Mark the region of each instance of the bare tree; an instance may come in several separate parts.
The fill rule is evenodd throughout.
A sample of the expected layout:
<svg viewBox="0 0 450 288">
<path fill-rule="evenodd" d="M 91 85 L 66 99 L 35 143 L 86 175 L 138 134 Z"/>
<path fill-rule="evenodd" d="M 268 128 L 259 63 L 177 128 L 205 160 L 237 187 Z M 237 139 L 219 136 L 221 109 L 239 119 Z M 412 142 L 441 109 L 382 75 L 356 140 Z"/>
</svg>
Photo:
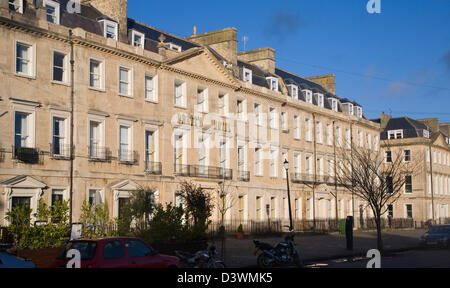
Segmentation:
<svg viewBox="0 0 450 288">
<path fill-rule="evenodd" d="M 237 200 L 231 193 L 229 190 L 230 190 L 231 185 L 227 185 L 225 181 L 218 182 L 218 186 L 216 190 L 217 194 L 218 197 L 216 199 L 217 203 L 217 207 L 220 217 L 221 224 L 223 227 L 224 223 L 225 216 L 229 210 L 233 207 Z"/>
<path fill-rule="evenodd" d="M 415 155 L 411 161 L 405 161 L 404 151 L 399 148 L 385 146 L 384 150 L 376 151 L 358 147 L 351 145 L 350 149 L 342 148 L 338 150 L 339 165 L 337 165 L 338 170 L 336 174 L 336 180 L 338 184 L 346 187 L 351 190 L 353 194 L 368 203 L 367 205 L 371 208 L 374 216 L 377 228 L 377 244 L 379 252 L 383 252 L 381 217 L 388 211 L 388 206 L 394 203 L 399 199 L 403 192 L 409 176 L 414 177 L 418 172 L 423 161 L 419 155 Z M 388 154 L 384 151 L 390 151 Z"/>
</svg>

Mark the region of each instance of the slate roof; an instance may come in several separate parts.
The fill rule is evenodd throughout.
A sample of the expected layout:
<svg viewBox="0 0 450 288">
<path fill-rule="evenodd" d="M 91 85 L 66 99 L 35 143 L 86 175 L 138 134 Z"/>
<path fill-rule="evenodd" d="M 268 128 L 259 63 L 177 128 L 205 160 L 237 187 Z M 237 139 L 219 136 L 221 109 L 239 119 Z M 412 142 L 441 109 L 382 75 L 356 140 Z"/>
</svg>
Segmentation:
<svg viewBox="0 0 450 288">
<path fill-rule="evenodd" d="M 387 124 L 385 129 L 381 134 L 381 140 L 388 140 L 388 132 L 392 130 L 403 130 L 403 138 L 409 138 L 424 137 L 423 130 L 427 130 L 431 132 L 428 126 L 425 124 L 416 120 L 412 119 L 408 117 L 402 117 L 398 118 L 391 118 Z"/>
<path fill-rule="evenodd" d="M 266 78 L 270 76 L 282 78 L 286 85 L 293 84 L 299 87 L 299 100 L 305 101 L 303 94 L 301 90 L 307 89 L 315 93 L 320 93 L 324 95 L 324 107 L 331 110 L 331 97 L 339 100 L 353 103 L 356 106 L 363 107 L 356 102 L 345 99 L 341 99 L 337 96 L 330 93 L 321 85 L 279 68 L 275 68 L 275 74 L 265 72 L 257 66 L 243 61 L 238 60 L 239 75 L 233 74 L 237 79 L 243 79 L 243 74 L 242 72 L 244 67 L 252 71 L 252 84 L 269 89 L 271 88 Z M 104 35 L 102 26 L 99 22 L 100 19 L 114 20 L 104 15 L 90 4 L 85 5 L 81 4 L 81 14 L 67 13 L 66 8 L 69 0 L 59 0 L 60 6 L 60 24 L 70 28 L 81 28 L 85 31 L 102 36 Z M 127 22 L 127 30 L 133 29 L 144 34 L 145 38 L 144 49 L 158 53 L 158 48 L 159 38 L 162 33 L 165 37 L 165 43 L 172 43 L 181 47 L 183 51 L 198 47 L 200 47 L 200 45 L 185 39 L 160 30 L 132 19 L 128 17 Z M 211 52 L 220 61 L 225 60 L 222 56 L 213 49 L 208 47 Z M 317 100 L 313 98 L 313 104 L 317 105 Z M 343 112 L 339 104 L 338 111 Z M 279 83 L 278 91 L 280 91 L 281 83 Z"/>
</svg>

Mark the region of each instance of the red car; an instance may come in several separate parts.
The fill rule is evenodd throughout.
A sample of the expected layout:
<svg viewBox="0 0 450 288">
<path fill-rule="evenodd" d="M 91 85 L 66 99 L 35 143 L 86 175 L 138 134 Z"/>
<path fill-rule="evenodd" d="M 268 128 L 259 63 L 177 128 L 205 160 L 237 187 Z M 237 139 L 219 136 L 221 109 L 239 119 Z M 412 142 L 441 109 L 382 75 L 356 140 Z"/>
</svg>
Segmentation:
<svg viewBox="0 0 450 288">
<path fill-rule="evenodd" d="M 67 250 L 75 249 L 81 253 L 81 268 L 178 268 L 180 261 L 177 257 L 162 255 L 159 254 L 143 241 L 141 239 L 128 237 L 115 237 L 92 240 L 74 240 L 69 242 L 64 253 L 55 262 L 53 268 L 65 268 L 68 261 L 66 257 Z"/>
</svg>

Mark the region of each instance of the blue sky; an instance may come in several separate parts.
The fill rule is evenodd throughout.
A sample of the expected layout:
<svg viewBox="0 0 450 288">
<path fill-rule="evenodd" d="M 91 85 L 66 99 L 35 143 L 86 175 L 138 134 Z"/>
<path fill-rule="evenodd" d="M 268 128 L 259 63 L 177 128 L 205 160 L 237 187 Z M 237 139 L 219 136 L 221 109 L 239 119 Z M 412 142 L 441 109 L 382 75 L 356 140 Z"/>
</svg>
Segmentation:
<svg viewBox="0 0 450 288">
<path fill-rule="evenodd" d="M 289 1 L 243 0 L 213 1 L 200 0 L 184 1 L 179 0 L 165 1 L 128 0 L 128 11 L 129 17 L 173 34 L 183 37 L 191 35 L 195 24 L 199 33 L 217 30 L 228 27 L 238 28 L 239 52 L 244 50 L 242 37 L 248 37 L 246 50 L 264 47 L 271 47 L 275 49 L 277 66 L 302 76 L 310 76 L 333 73 L 336 75 L 337 95 L 354 100 L 364 106 L 364 112 L 368 118 L 378 118 L 381 112 L 398 116 L 408 116 L 414 118 L 439 117 L 441 122 L 450 122 L 450 0 L 381 0 L 381 14 L 368 14 L 366 8 L 367 0 L 303 0 Z"/>
</svg>

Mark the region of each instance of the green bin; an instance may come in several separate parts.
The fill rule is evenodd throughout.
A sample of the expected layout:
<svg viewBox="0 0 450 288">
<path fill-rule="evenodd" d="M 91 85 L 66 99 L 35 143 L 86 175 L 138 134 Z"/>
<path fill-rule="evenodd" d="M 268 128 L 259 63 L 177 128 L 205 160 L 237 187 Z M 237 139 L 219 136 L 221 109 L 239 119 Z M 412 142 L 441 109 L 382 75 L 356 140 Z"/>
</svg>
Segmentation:
<svg viewBox="0 0 450 288">
<path fill-rule="evenodd" d="M 346 234 L 346 220 L 340 220 L 339 223 L 339 228 L 340 234 Z"/>
</svg>

